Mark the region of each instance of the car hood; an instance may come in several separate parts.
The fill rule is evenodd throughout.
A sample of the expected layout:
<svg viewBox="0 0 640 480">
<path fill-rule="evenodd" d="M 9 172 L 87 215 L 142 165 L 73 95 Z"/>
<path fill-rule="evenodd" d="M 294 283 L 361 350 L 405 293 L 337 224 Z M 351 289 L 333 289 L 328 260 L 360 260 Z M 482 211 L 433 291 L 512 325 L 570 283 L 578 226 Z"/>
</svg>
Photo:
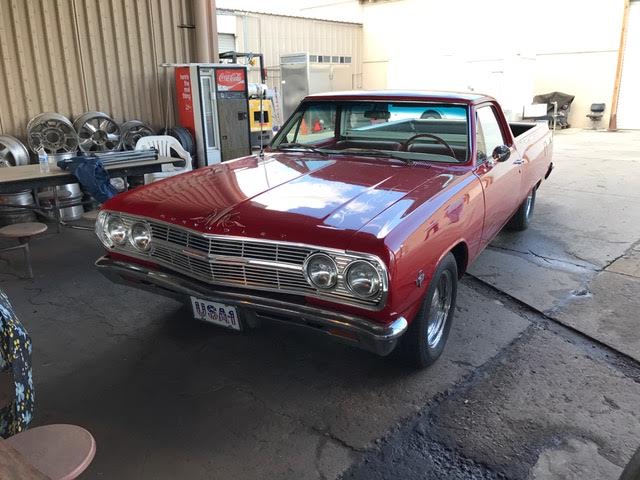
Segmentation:
<svg viewBox="0 0 640 480">
<path fill-rule="evenodd" d="M 105 204 L 104 208 L 142 216 L 179 225 L 205 233 L 244 236 L 345 248 L 347 239 L 390 207 L 404 199 L 402 210 L 407 213 L 442 190 L 461 172 L 454 169 L 426 164 L 407 165 L 390 159 L 341 156 L 319 156 L 293 152 L 265 154 L 264 158 L 252 156 L 200 169 L 139 188 L 117 196 Z M 380 237 L 380 233 L 370 226 L 367 230 L 369 234 Z"/>
</svg>

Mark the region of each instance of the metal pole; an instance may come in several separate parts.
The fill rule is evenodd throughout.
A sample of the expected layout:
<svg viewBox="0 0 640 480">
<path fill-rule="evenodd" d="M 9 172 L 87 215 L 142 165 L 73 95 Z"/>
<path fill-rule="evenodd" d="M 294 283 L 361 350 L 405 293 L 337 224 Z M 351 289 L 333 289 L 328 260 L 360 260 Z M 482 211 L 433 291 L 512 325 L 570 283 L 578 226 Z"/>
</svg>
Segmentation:
<svg viewBox="0 0 640 480">
<path fill-rule="evenodd" d="M 61 214 L 60 210 L 59 205 L 58 186 L 54 186 L 53 188 L 54 192 L 54 217 L 56 221 L 57 233 L 60 233 L 61 231 L 60 227 L 62 222 L 61 219 Z"/>
<path fill-rule="evenodd" d="M 193 6 L 196 35 L 196 62 L 203 63 L 209 63 L 217 61 L 218 52 L 217 51 L 217 28 L 215 14 L 215 0 L 193 0 Z"/>
<path fill-rule="evenodd" d="M 619 93 L 622 74 L 624 56 L 624 52 L 626 45 L 626 38 L 628 25 L 629 5 L 629 0 L 625 0 L 624 5 L 623 17 L 618 52 L 617 64 L 616 69 L 611 109 L 608 129 L 611 131 L 617 130 L 617 114 L 619 98 Z"/>
<path fill-rule="evenodd" d="M 263 103 L 263 98 L 266 94 L 266 90 L 263 91 L 263 84 L 260 84 L 259 100 L 260 116 L 259 115 L 260 123 L 260 157 L 264 159 L 264 153 L 263 136 L 264 132 L 263 127 L 264 118 Z"/>
</svg>

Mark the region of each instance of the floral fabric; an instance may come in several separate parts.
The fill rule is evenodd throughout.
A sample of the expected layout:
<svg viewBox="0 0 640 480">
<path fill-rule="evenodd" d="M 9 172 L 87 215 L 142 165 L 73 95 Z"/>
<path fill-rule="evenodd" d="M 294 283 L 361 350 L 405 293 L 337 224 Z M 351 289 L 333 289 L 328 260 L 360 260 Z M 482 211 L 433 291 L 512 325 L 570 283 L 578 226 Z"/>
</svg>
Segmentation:
<svg viewBox="0 0 640 480">
<path fill-rule="evenodd" d="M 0 410 L 0 436 L 6 438 L 26 429 L 31 421 L 34 409 L 34 398 L 31 362 L 32 345 L 31 340 L 27 332 L 16 316 L 6 294 L 0 288 L 0 372 L 10 372 L 15 390 L 15 397 L 11 403 Z"/>
</svg>

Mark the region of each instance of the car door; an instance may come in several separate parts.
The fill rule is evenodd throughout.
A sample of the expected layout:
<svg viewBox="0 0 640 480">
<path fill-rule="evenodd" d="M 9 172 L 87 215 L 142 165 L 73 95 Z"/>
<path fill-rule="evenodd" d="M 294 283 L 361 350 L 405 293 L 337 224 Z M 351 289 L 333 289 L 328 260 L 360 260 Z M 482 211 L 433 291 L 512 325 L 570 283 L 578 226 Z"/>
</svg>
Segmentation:
<svg viewBox="0 0 640 480">
<path fill-rule="evenodd" d="M 483 244 L 490 242 L 497 234 L 514 213 L 518 206 L 522 181 L 521 160 L 513 144 L 512 137 L 507 125 L 500 121 L 494 104 L 485 104 L 476 108 L 475 113 L 476 147 L 475 151 L 476 159 L 476 165 L 475 173 L 480 179 L 483 187 L 485 200 L 485 219 L 482 237 Z"/>
</svg>

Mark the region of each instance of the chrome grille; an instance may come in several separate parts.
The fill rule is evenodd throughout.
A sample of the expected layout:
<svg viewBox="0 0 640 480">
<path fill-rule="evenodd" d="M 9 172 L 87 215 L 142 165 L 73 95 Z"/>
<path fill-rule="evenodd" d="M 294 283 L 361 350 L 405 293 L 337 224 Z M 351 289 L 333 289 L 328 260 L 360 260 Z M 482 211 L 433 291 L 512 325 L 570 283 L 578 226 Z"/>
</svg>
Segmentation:
<svg viewBox="0 0 640 480">
<path fill-rule="evenodd" d="M 325 250 L 309 246 L 270 242 L 251 239 L 228 238 L 202 235 L 196 232 L 171 225 L 144 219 L 150 225 L 153 240 L 151 251 L 144 256 L 152 258 L 161 265 L 207 283 L 250 288 L 318 297 L 370 308 L 380 305 L 384 292 L 372 299 L 360 299 L 352 295 L 346 287 L 343 277 L 347 265 L 357 257 L 344 253 L 329 253 L 334 259 L 338 268 L 338 285 L 331 291 L 321 291 L 308 284 L 303 272 L 303 262 L 312 253 Z M 140 219 L 121 215 L 127 227 Z M 143 255 L 128 244 L 123 249 L 137 256 Z"/>
</svg>

